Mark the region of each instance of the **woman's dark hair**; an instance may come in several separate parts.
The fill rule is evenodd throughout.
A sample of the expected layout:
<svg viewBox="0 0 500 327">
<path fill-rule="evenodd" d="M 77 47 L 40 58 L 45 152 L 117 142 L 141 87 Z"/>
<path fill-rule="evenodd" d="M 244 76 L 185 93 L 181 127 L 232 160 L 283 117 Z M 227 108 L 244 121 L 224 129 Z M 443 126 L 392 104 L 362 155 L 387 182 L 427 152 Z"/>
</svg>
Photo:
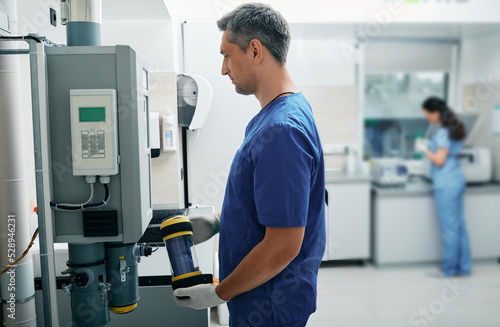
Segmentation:
<svg viewBox="0 0 500 327">
<path fill-rule="evenodd" d="M 459 119 L 455 113 L 449 108 L 445 101 L 437 97 L 431 97 L 426 99 L 422 105 L 422 108 L 432 113 L 436 112 L 440 112 L 440 118 L 442 126 L 449 130 L 450 139 L 458 141 L 465 139 L 465 128 L 463 123 Z"/>
</svg>

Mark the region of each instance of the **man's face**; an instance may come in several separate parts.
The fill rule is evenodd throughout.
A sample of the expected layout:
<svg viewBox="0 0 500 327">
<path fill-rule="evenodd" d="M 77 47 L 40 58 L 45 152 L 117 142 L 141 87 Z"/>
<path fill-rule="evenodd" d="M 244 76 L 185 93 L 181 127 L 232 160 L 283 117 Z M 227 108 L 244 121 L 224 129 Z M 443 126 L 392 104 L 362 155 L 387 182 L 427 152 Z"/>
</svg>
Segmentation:
<svg viewBox="0 0 500 327">
<path fill-rule="evenodd" d="M 229 30 L 227 28 L 223 34 L 220 49 L 221 53 L 224 57 L 222 65 L 221 74 L 229 76 L 235 86 L 236 92 L 243 95 L 247 95 L 254 94 L 256 90 L 256 83 L 255 74 L 253 73 L 250 59 L 248 51 L 244 51 L 237 45 L 228 41 Z"/>
</svg>

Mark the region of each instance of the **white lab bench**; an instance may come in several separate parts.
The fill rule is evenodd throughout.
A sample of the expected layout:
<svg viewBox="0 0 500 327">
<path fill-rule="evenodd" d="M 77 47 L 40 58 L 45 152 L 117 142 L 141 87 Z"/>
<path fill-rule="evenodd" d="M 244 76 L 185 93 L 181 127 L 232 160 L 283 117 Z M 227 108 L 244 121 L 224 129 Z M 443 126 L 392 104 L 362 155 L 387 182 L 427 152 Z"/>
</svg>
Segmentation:
<svg viewBox="0 0 500 327">
<path fill-rule="evenodd" d="M 413 181 L 402 187 L 384 187 L 372 186 L 372 259 L 376 265 L 408 263 L 437 262 L 441 260 L 442 244 L 438 219 L 434 201 L 432 183 L 423 180 Z M 472 259 L 488 259 L 497 260 L 500 256 L 500 184 L 489 183 L 480 185 L 468 186 L 465 193 L 465 218 L 469 234 L 472 255 Z"/>
<path fill-rule="evenodd" d="M 342 171 L 326 170 L 325 178 L 327 202 L 326 213 L 327 244 L 323 261 L 332 260 L 365 260 L 370 259 L 370 177 L 366 174 L 360 172 L 352 173 L 346 173 Z"/>
</svg>

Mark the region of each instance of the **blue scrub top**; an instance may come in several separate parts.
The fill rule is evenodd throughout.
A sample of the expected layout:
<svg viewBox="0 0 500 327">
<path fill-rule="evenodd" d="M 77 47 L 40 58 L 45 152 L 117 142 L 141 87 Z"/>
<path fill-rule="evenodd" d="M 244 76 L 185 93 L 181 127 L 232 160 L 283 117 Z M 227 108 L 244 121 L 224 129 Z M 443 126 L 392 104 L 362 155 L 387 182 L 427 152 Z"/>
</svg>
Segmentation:
<svg viewBox="0 0 500 327">
<path fill-rule="evenodd" d="M 458 157 L 458 155 L 463 146 L 463 141 L 455 141 L 450 138 L 448 129 L 441 127 L 436 130 L 431 139 L 429 145 L 429 150 L 434 153 L 436 152 L 438 148 L 443 148 L 448 149 L 448 155 L 443 166 L 439 167 L 434 164 L 431 165 L 431 177 L 433 181 L 434 190 L 449 187 L 462 186 L 466 182 L 465 177 L 460 167 L 460 163 Z"/>
<path fill-rule="evenodd" d="M 325 227 L 325 189 L 323 152 L 310 105 L 301 92 L 278 98 L 264 108 L 251 120 L 246 129 L 245 138 L 233 160 L 228 179 L 221 217 L 219 257 L 220 267 L 220 280 L 226 278 L 252 249 L 264 239 L 266 227 L 305 227 L 305 233 L 300 253 L 283 271 L 269 281 L 250 291 L 235 297 L 228 304 L 232 326 L 266 326 L 274 324 L 284 324 L 305 318 L 316 310 L 317 282 L 317 274 L 325 249 L 326 234 Z"/>
</svg>

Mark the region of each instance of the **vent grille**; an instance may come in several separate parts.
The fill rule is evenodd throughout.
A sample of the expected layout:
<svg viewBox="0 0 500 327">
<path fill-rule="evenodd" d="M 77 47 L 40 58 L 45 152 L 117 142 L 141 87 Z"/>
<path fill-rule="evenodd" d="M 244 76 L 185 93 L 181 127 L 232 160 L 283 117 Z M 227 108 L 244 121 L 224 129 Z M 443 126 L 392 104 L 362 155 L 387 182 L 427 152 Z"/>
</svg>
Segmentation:
<svg viewBox="0 0 500 327">
<path fill-rule="evenodd" d="M 82 213 L 83 221 L 84 237 L 93 237 L 114 236 L 118 236 L 118 226 L 117 211 L 115 210 L 113 211 L 100 211 L 84 212 Z"/>
</svg>

